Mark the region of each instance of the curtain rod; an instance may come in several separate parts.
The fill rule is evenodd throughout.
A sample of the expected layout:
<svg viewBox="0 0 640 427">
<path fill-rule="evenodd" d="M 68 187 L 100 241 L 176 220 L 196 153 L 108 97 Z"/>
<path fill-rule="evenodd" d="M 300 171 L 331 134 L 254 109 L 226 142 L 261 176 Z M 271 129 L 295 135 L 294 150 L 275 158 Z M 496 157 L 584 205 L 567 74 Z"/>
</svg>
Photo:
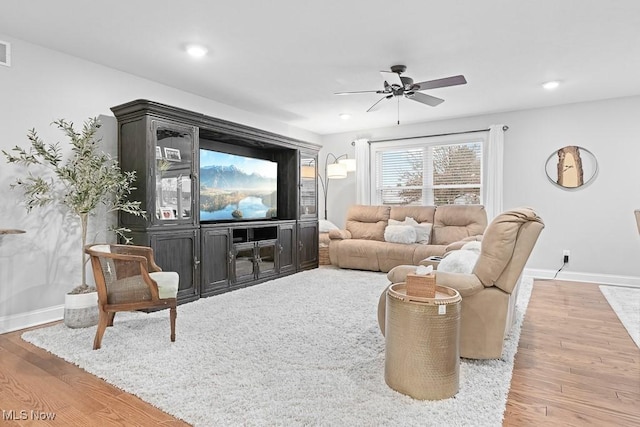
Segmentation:
<svg viewBox="0 0 640 427">
<path fill-rule="evenodd" d="M 471 133 L 484 132 L 491 130 L 489 129 L 476 129 L 478 130 L 463 131 L 447 133 L 436 134 L 416 136 L 410 137 L 392 138 L 388 139 L 372 140 L 368 141 L 369 144 L 374 143 L 402 140 L 414 139 L 430 137 L 436 137 L 454 135 Z M 507 131 L 509 128 L 506 124 L 502 128 L 503 131 Z M 351 144 L 353 146 L 355 145 L 355 141 L 352 141 Z"/>
</svg>

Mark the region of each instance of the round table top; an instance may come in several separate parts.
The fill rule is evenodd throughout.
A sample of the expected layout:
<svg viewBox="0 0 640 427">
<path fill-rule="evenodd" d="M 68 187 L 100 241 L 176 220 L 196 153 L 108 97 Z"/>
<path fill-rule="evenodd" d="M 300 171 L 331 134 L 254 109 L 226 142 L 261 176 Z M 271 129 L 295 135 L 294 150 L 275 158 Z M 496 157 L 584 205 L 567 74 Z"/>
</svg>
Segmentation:
<svg viewBox="0 0 640 427">
<path fill-rule="evenodd" d="M 14 229 L 0 229 L 0 235 L 11 234 L 21 234 L 26 232 L 24 230 Z"/>
</svg>

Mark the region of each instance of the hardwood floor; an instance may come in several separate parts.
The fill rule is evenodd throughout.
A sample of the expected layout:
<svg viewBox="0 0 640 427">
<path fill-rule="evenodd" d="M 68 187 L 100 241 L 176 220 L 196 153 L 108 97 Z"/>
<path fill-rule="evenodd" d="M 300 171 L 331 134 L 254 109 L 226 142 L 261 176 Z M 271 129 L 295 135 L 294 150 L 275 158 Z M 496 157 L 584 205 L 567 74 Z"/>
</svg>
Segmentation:
<svg viewBox="0 0 640 427">
<path fill-rule="evenodd" d="M 586 426 L 640 426 L 640 352 L 598 289 L 597 285 L 557 281 L 536 281 L 522 331 L 504 422 L 504 426 Z M 68 363 L 22 340 L 20 336 L 23 331 L 0 335 L 0 425 L 15 426 L 37 425 L 78 426 L 136 425 L 141 426 L 182 426 L 187 425 L 139 399 L 120 390 Z M 42 419 L 51 413 L 55 414 L 55 420 Z"/>
<path fill-rule="evenodd" d="M 553 425 L 564 426 L 640 426 L 640 351 L 628 334 L 600 291 L 597 285 L 562 281 L 536 281 L 522 329 L 504 421 L 505 426 Z"/>
</svg>

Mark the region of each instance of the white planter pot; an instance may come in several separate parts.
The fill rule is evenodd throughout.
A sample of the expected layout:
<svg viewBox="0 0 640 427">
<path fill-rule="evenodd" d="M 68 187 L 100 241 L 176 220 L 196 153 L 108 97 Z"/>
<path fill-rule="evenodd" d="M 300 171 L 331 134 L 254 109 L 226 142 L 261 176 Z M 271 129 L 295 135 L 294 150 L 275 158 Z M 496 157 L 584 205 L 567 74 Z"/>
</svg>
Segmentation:
<svg viewBox="0 0 640 427">
<path fill-rule="evenodd" d="M 98 307 L 97 300 L 98 302 L 97 292 L 89 292 L 91 293 L 75 294 L 65 294 L 64 324 L 68 327 L 73 328 L 83 328 L 97 325 L 99 317 Z"/>
</svg>

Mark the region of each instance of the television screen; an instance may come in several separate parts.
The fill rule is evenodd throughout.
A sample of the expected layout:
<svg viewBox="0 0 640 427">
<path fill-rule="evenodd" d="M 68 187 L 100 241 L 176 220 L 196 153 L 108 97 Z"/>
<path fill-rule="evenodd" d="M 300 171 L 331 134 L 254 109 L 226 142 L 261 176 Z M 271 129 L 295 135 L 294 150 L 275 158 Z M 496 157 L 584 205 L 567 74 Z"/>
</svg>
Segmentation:
<svg viewBox="0 0 640 427">
<path fill-rule="evenodd" d="M 277 217 L 277 163 L 273 161 L 231 154 L 204 149 L 200 149 L 200 221 L 212 221 L 239 220 L 271 219 Z"/>
</svg>

